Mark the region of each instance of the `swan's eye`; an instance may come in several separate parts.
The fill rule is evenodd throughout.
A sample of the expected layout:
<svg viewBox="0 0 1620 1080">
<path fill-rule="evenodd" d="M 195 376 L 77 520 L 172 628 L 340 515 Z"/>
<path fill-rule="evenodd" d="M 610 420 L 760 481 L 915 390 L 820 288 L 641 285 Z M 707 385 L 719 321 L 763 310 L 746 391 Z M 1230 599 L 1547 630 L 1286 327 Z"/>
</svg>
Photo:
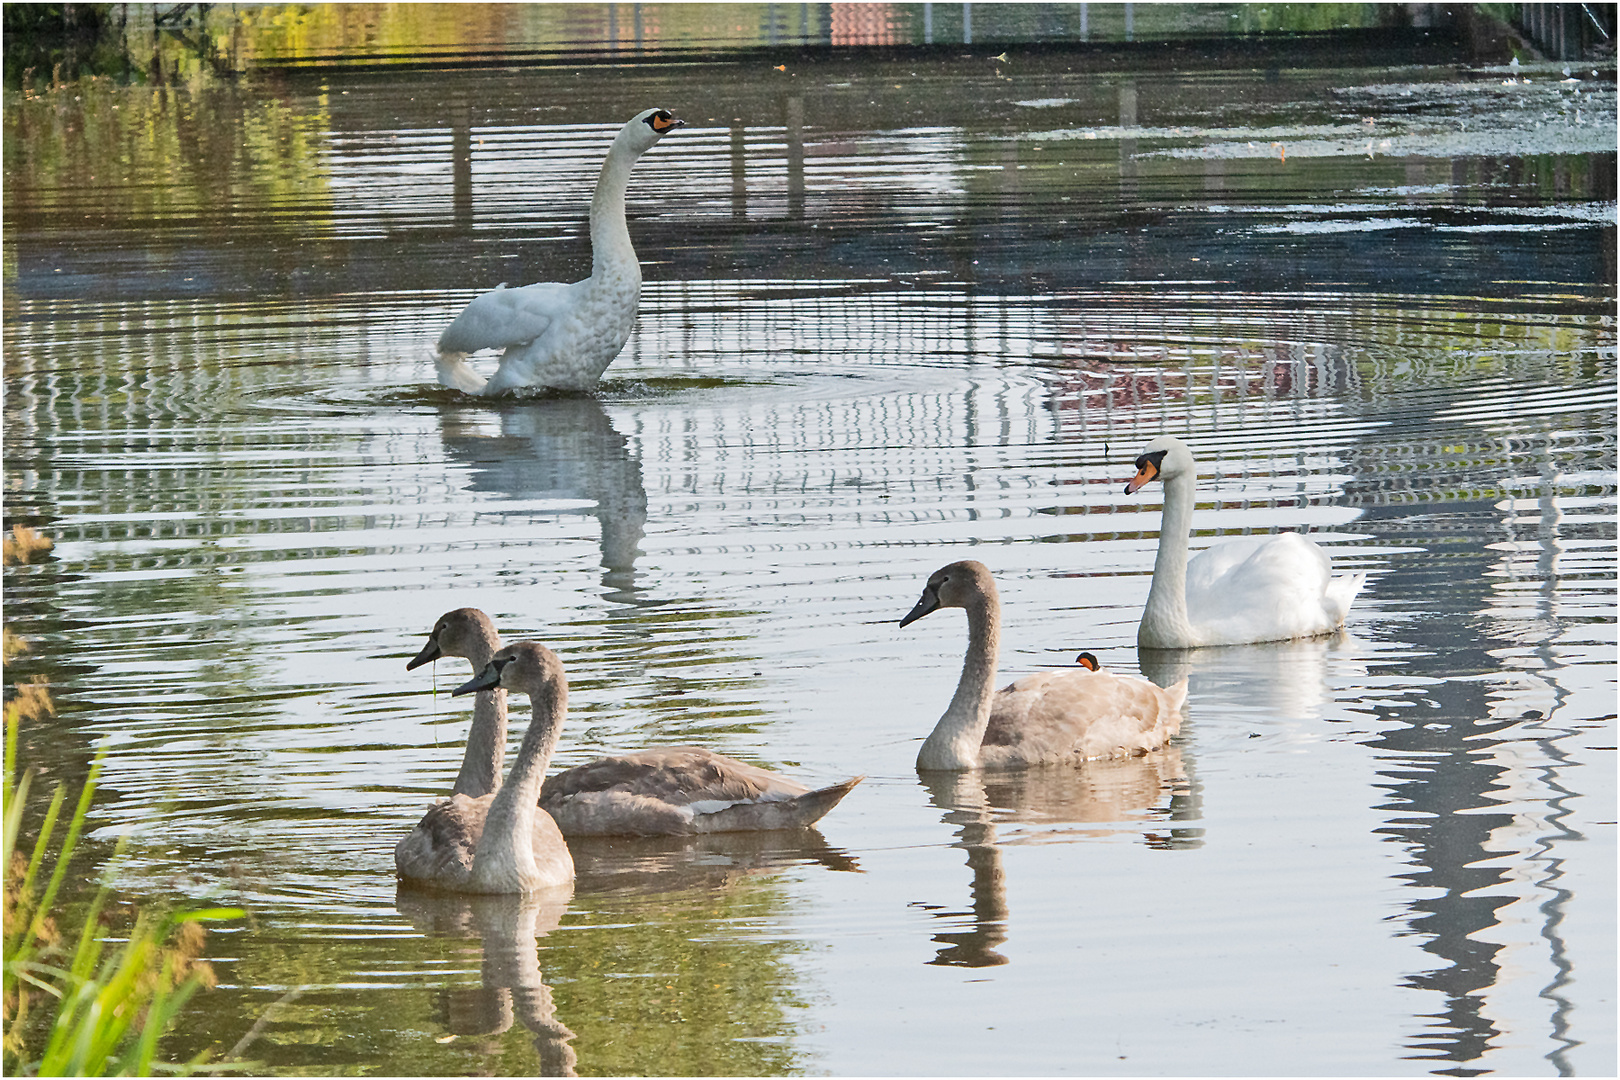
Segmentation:
<svg viewBox="0 0 1620 1080">
<path fill-rule="evenodd" d="M 1135 460 L 1134 464 L 1143 483 L 1150 481 L 1159 475 L 1166 452 L 1160 451 L 1142 455 Z"/>
</svg>

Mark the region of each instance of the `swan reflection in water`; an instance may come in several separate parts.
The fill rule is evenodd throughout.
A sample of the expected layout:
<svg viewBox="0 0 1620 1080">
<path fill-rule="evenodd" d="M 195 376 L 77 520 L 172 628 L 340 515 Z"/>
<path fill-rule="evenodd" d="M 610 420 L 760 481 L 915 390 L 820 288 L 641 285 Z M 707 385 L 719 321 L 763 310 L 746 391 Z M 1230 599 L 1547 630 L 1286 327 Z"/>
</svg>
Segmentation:
<svg viewBox="0 0 1620 1080">
<path fill-rule="evenodd" d="M 556 1018 L 551 989 L 543 981 L 538 956 L 538 938 L 556 930 L 572 898 L 572 886 L 564 885 L 525 894 L 470 895 L 428 892 L 401 885 L 396 894 L 396 908 L 419 930 L 430 936 L 481 939 L 480 987 L 452 987 L 441 990 L 442 1021 L 451 1035 L 484 1039 L 474 1045 L 492 1055 L 501 1052 L 497 1037 L 519 1022 L 533 1034 L 542 1076 L 576 1076 L 575 1033 Z"/>
<path fill-rule="evenodd" d="M 1343 630 L 1330 635 L 1302 640 L 1191 649 L 1138 649 L 1138 661 L 1143 675 L 1160 686 L 1174 685 L 1182 679 L 1189 680 L 1188 701 L 1213 714 L 1249 713 L 1272 722 L 1322 719 L 1334 711 L 1335 683 L 1349 687 L 1364 686 L 1368 668 L 1365 660 L 1373 646 Z"/>
<path fill-rule="evenodd" d="M 628 594 L 634 590 L 635 561 L 647 522 L 648 502 L 640 462 L 631 452 L 628 438 L 616 431 L 604 407 L 595 399 L 584 395 L 500 402 L 493 407 L 499 420 L 499 433 L 490 431 L 491 405 L 444 407 L 440 414 L 441 437 L 449 460 L 468 467 L 472 491 L 495 492 L 518 498 L 583 500 L 594 504 L 593 514 L 600 522 L 602 579 L 610 594 Z"/>
<path fill-rule="evenodd" d="M 830 845 L 814 827 L 793 830 L 658 837 L 583 837 L 570 842 L 577 873 L 575 883 L 529 894 L 465 895 L 425 891 L 401 884 L 396 894 L 396 907 L 416 928 L 428 936 L 478 940 L 482 947 L 479 987 L 449 987 L 440 991 L 441 1020 L 448 1034 L 480 1041 L 469 1044 L 491 1056 L 501 1053 L 498 1037 L 518 1022 L 532 1033 L 542 1076 L 576 1076 L 575 1033 L 556 1017 L 551 988 L 544 983 L 538 957 L 538 939 L 554 931 L 577 895 L 664 895 L 724 889 L 748 877 L 813 864 L 835 871 L 862 872 L 849 852 Z"/>
<path fill-rule="evenodd" d="M 576 837 L 569 840 L 576 867 L 576 889 L 580 894 L 625 893 L 652 894 L 723 888 L 744 877 L 780 871 L 795 866 L 817 864 L 834 871 L 861 873 L 857 860 L 845 850 L 830 845 L 816 828 L 671 836 L 631 837 Z"/>
<path fill-rule="evenodd" d="M 1140 833 L 1149 846 L 1168 850 L 1201 846 L 1202 829 L 1171 823 L 1199 821 L 1198 792 L 1179 746 L 1172 744 L 1140 756 L 1005 771 L 925 772 L 918 774 L 932 804 L 945 812 L 942 820 L 957 827 L 955 847 L 965 848 L 972 879 L 969 911 L 929 907 L 935 918 L 963 928 L 939 931 L 932 939 L 941 946 L 931 964 L 977 968 L 1006 964 L 1009 958 L 996 950 L 1008 938 L 1008 911 L 1001 846 L 1011 843 L 1049 843 L 1108 838 L 1124 833 Z M 1012 824 L 1027 826 L 1011 839 L 998 839 L 997 827 Z"/>
</svg>

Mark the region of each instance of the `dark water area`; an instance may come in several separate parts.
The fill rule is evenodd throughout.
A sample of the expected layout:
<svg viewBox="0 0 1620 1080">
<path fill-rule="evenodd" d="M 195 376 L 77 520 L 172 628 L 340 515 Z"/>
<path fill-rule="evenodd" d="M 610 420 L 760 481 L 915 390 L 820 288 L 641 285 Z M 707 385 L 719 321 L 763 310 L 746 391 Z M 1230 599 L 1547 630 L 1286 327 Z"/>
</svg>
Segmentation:
<svg viewBox="0 0 1620 1080">
<path fill-rule="evenodd" d="M 56 540 L 47 562 L 5 570 L 5 622 L 30 643 L 5 678 L 49 677 L 60 715 L 22 734 L 23 757 L 69 779 L 108 754 L 91 833 L 119 895 L 136 901 L 237 904 L 251 915 L 208 939 L 219 986 L 195 999 L 164 1047 L 172 1058 L 236 1047 L 264 1073 L 1574 1075 L 1615 1071 L 1615 78 L 1610 64 L 1479 66 L 1444 56 L 1337 65 L 1167 68 L 1132 48 L 886 52 L 685 63 L 474 65 L 384 41 L 349 60 L 315 42 L 237 76 L 127 85 L 91 78 L 5 97 L 5 515 Z M 557 766 L 647 745 L 697 742 L 815 783 L 868 777 L 815 831 L 578 845 L 574 889 L 517 901 L 428 898 L 395 885 L 391 849 L 451 781 L 466 733 L 462 661 L 404 672 L 438 615 L 468 603 L 558 650 L 572 694 Z M 961 670 L 962 626 L 947 613 L 898 630 L 930 570 L 968 556 L 992 567 L 1006 605 L 1002 679 L 1097 653 L 1111 669 L 1191 683 L 1183 733 L 1166 749 L 1129 762 L 920 780 L 912 762 Z M 594 394 L 473 399 L 435 384 L 431 343 L 471 296 L 502 281 L 571 280 L 590 272 L 586 211 L 603 152 L 624 118 L 657 103 L 689 122 L 641 159 L 630 182 L 630 228 L 646 277 L 636 330 Z M 1300 529 L 1369 581 L 1335 638 L 1167 655 L 1134 648 L 1159 536 L 1159 493 L 1121 494 L 1142 445 L 1170 431 L 1200 459 L 1193 542 Z"/>
</svg>

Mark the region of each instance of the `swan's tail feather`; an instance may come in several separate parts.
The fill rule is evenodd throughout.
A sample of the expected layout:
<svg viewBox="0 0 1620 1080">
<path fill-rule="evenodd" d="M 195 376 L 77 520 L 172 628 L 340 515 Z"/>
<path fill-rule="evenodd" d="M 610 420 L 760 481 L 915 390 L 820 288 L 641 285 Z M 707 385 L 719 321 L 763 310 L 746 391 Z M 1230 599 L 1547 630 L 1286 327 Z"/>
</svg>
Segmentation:
<svg viewBox="0 0 1620 1080">
<path fill-rule="evenodd" d="M 1324 598 L 1330 606 L 1335 617 L 1335 625 L 1342 624 L 1354 599 L 1365 583 L 1367 574 L 1362 572 L 1334 577 L 1330 579 L 1324 591 Z"/>
<path fill-rule="evenodd" d="M 1171 735 L 1179 732 L 1180 723 L 1184 717 L 1186 700 L 1189 687 L 1189 680 L 1186 676 L 1177 683 L 1163 691 L 1169 699 L 1173 716 L 1173 723 L 1169 728 Z"/>
<path fill-rule="evenodd" d="M 438 380 L 444 386 L 477 396 L 484 393 L 488 380 L 479 375 L 466 364 L 467 352 L 435 352 L 434 359 Z"/>
<path fill-rule="evenodd" d="M 715 813 L 700 815 L 693 821 L 693 831 L 702 833 L 800 828 L 812 825 L 836 806 L 865 776 L 857 776 L 843 782 L 787 799 L 737 804 Z"/>
</svg>

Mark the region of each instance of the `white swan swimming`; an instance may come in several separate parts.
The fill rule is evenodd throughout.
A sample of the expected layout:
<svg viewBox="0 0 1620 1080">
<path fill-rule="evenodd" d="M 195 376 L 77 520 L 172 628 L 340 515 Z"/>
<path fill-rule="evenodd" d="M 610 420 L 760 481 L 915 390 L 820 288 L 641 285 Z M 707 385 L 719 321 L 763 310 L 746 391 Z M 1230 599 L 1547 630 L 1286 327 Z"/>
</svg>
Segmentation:
<svg viewBox="0 0 1620 1080">
<path fill-rule="evenodd" d="M 797 828 L 812 825 L 833 808 L 863 777 L 857 777 L 814 790 L 777 772 L 750 765 L 698 746 L 667 746 L 602 757 L 547 778 L 539 794 L 539 803 L 566 836 L 607 835 L 678 835 Z M 482 648 L 498 649 L 500 640 L 487 616 L 476 608 L 462 608 L 442 616 L 427 644 L 410 666 L 441 656 L 463 656 L 477 665 Z M 499 757 L 505 742 L 505 709 L 481 730 L 477 711 L 469 738 L 462 773 L 499 772 Z"/>
<path fill-rule="evenodd" d="M 591 204 L 590 225 L 593 264 L 591 276 L 574 284 L 544 282 L 508 289 L 503 285 L 474 298 L 439 337 L 435 362 L 441 384 L 471 394 L 490 395 L 525 386 L 589 391 L 625 345 L 636 318 L 642 274 L 626 223 L 625 196 L 630 172 L 640 156 L 683 122 L 663 109 L 647 109 L 633 117 L 618 133 L 603 165 Z M 467 366 L 467 355 L 485 349 L 504 350 L 497 371 L 488 381 Z"/>
<path fill-rule="evenodd" d="M 1296 532 L 1235 539 L 1205 549 L 1189 561 L 1188 545 L 1197 474 L 1194 459 L 1187 445 L 1173 436 L 1162 436 L 1149 443 L 1135 462 L 1137 472 L 1124 489 L 1131 495 L 1156 478 L 1163 481 L 1165 494 L 1160 536 L 1151 587 L 1137 633 L 1140 648 L 1190 648 L 1306 638 L 1331 633 L 1342 625 L 1354 598 L 1366 579 L 1363 573 L 1332 577 L 1328 555 L 1317 545 Z"/>
<path fill-rule="evenodd" d="M 963 607 L 968 618 L 969 642 L 958 687 L 948 707 L 918 752 L 918 770 L 1003 769 L 1146 753 L 1161 746 L 1179 731 L 1187 686 L 1185 681 L 1165 690 L 1144 679 L 1090 669 L 1041 672 L 1023 677 L 997 692 L 993 686 L 998 661 L 1001 605 L 991 573 L 982 563 L 966 559 L 941 568 L 930 577 L 919 601 L 899 623 L 903 627 L 942 607 Z"/>
<path fill-rule="evenodd" d="M 567 711 L 567 681 L 561 662 L 548 648 L 533 642 L 521 642 L 498 651 L 478 675 L 452 692 L 457 695 L 497 688 L 526 693 L 531 699 L 534 714 L 507 779 L 497 792 L 473 798 L 459 793 L 433 807 L 395 850 L 396 870 L 401 878 L 416 885 L 465 893 L 522 893 L 565 883 L 574 879 L 573 859 L 555 822 L 537 806 L 537 797 Z"/>
<path fill-rule="evenodd" d="M 472 723 L 461 767 L 451 793 L 474 797 L 494 793 L 501 785 L 507 730 L 507 705 L 505 689 L 495 688 L 476 692 Z M 445 656 L 463 657 L 471 662 L 475 674 L 483 669 L 501 646 L 499 634 L 486 614 L 479 609 L 468 607 L 449 611 L 437 621 L 426 644 L 405 667 L 410 670 Z"/>
</svg>

